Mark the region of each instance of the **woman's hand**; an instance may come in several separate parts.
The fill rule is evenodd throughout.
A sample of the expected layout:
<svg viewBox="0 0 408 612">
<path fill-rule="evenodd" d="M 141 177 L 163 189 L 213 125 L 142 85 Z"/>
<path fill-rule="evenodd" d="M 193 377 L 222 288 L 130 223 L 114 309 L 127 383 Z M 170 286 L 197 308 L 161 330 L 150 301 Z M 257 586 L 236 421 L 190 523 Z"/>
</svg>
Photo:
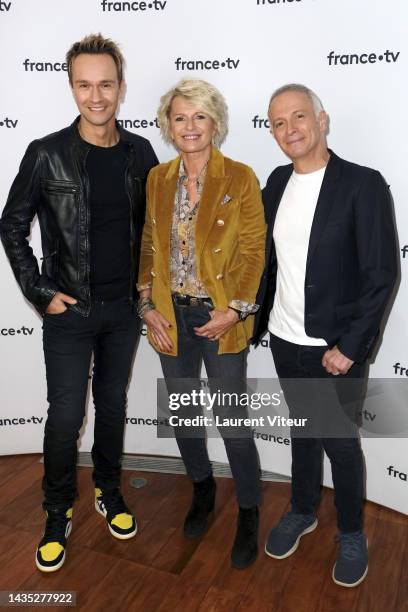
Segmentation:
<svg viewBox="0 0 408 612">
<path fill-rule="evenodd" d="M 194 328 L 196 335 L 207 338 L 214 341 L 219 340 L 219 338 L 235 324 L 239 319 L 238 313 L 231 309 L 224 311 L 215 309 L 210 311 L 211 320 L 203 326 Z"/>
<path fill-rule="evenodd" d="M 148 311 L 144 314 L 143 319 L 147 326 L 151 334 L 154 341 L 161 350 L 170 351 L 173 349 L 173 344 L 166 330 L 172 327 L 172 326 L 158 310 L 154 309 Z"/>
</svg>

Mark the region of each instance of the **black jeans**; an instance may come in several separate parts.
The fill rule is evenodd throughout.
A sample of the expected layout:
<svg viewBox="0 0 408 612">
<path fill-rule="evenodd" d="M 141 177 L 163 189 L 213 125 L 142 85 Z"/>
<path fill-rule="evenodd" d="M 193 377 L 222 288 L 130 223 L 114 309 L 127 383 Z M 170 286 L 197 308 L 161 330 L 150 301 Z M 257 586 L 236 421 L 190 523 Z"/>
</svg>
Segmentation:
<svg viewBox="0 0 408 612">
<path fill-rule="evenodd" d="M 49 406 L 44 438 L 44 472 L 43 487 L 45 494 L 44 508 L 66 508 L 72 505 L 76 492 L 76 476 L 77 442 L 84 417 L 89 378 L 89 373 L 92 353 L 94 357 L 92 388 L 95 412 L 94 442 L 92 452 L 94 466 L 93 477 L 96 486 L 106 490 L 111 490 L 119 486 L 126 406 L 126 393 L 134 352 L 140 329 L 140 321 L 127 298 L 110 302 L 93 302 L 89 317 L 84 317 L 68 309 L 60 315 L 44 315 L 43 338 Z"/>
<path fill-rule="evenodd" d="M 193 328 L 201 326 L 210 320 L 208 307 L 204 305 L 190 306 L 175 305 L 178 339 L 178 356 L 160 355 L 163 372 L 169 392 L 180 389 L 181 383 L 183 392 L 198 388 L 202 359 L 205 365 L 211 392 L 239 392 L 245 389 L 246 364 L 247 350 L 236 353 L 218 355 L 219 342 L 196 336 Z M 239 506 L 249 508 L 260 504 L 260 472 L 258 455 L 252 435 L 240 436 L 238 430 L 220 428 L 229 462 L 236 486 L 236 493 Z M 195 427 L 194 437 L 181 437 L 178 428 L 174 428 L 176 439 L 187 473 L 194 482 L 202 481 L 213 472 L 207 451 L 204 427 L 199 433 Z M 222 407 L 214 406 L 214 414 L 221 413 L 225 416 L 226 412 Z M 174 379 L 193 379 L 190 381 L 178 381 Z M 198 411 L 192 407 L 191 415 Z M 228 415 L 236 416 L 233 410 Z"/>
<path fill-rule="evenodd" d="M 324 438 L 306 438 L 292 436 L 292 508 L 295 512 L 307 514 L 314 513 L 319 502 L 322 473 L 323 449 L 327 454 L 331 463 L 338 528 L 342 532 L 354 532 L 362 529 L 362 510 L 364 490 L 364 466 L 362 452 L 358 436 L 343 438 L 330 437 Z M 334 385 L 341 387 L 341 378 L 355 379 L 354 393 L 358 395 L 362 393 L 366 371 L 365 365 L 354 364 L 346 375 L 334 376 L 326 372 L 321 363 L 323 355 L 328 348 L 324 346 L 304 346 L 290 343 L 271 334 L 271 348 L 277 373 L 281 383 L 290 412 L 294 412 L 298 418 L 302 411 L 302 406 L 291 406 L 285 388 L 285 379 L 332 379 Z M 342 402 L 341 393 L 337 393 L 341 404 Z M 356 397 L 356 403 L 361 399 Z"/>
</svg>

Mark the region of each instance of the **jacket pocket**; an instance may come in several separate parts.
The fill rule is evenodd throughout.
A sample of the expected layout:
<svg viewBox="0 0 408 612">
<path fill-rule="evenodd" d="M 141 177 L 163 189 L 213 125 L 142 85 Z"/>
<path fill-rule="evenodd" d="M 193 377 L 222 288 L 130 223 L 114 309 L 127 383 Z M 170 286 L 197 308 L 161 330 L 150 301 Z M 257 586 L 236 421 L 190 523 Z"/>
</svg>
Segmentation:
<svg viewBox="0 0 408 612">
<path fill-rule="evenodd" d="M 44 255 L 40 258 L 43 263 L 43 267 L 48 277 L 57 282 L 58 275 L 59 271 L 59 255 L 58 244 L 57 243 L 50 253 Z"/>
<path fill-rule="evenodd" d="M 43 179 L 42 182 L 43 189 L 48 193 L 55 194 L 64 194 L 68 195 L 72 194 L 76 194 L 78 190 L 78 186 L 74 183 L 69 181 L 55 180 L 47 179 Z"/>
<path fill-rule="evenodd" d="M 59 181 L 46 179 L 42 179 L 41 183 L 42 197 L 41 196 L 42 204 L 45 210 L 51 211 L 59 227 L 69 232 L 76 228 L 76 221 L 79 196 L 79 187 L 75 183 L 68 181 Z"/>
</svg>

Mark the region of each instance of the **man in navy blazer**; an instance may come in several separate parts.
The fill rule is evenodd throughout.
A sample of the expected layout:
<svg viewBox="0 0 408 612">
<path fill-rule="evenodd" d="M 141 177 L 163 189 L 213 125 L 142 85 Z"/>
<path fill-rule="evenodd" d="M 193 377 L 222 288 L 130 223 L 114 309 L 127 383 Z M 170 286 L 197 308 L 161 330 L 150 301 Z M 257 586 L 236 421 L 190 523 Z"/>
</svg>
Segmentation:
<svg viewBox="0 0 408 612">
<path fill-rule="evenodd" d="M 291 84 L 279 88 L 271 97 L 268 114 L 272 133 L 283 152 L 291 159 L 292 164 L 275 168 L 268 180 L 263 195 L 268 232 L 266 246 L 266 265 L 257 298 L 260 308 L 256 316 L 253 343 L 258 344 L 264 333 L 269 330 L 271 347 L 277 373 L 282 382 L 290 412 L 301 416 L 304 397 L 286 391 L 288 379 L 323 379 L 338 390 L 339 377 L 362 383 L 367 369 L 365 365 L 379 332 L 379 325 L 397 277 L 396 241 L 389 190 L 387 185 L 379 172 L 341 159 L 326 147 L 327 116 L 318 97 L 304 85 Z M 363 581 L 368 571 L 367 540 L 363 531 L 362 507 L 364 490 L 363 459 L 358 435 L 348 437 L 292 437 L 292 508 L 270 532 L 265 548 L 266 554 L 279 559 L 286 558 L 297 549 L 301 536 L 314 530 L 317 525 L 316 512 L 321 482 L 323 448 L 331 462 L 340 546 L 332 576 L 336 583 L 350 588 Z M 364 385 L 358 383 L 355 388 L 361 391 Z"/>
</svg>

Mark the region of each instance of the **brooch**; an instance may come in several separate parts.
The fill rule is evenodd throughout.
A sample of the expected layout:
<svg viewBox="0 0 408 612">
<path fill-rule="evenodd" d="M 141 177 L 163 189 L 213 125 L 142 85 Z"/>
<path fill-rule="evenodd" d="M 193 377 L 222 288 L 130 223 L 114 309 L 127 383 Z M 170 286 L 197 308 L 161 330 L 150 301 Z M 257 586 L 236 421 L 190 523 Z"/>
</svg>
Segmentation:
<svg viewBox="0 0 408 612">
<path fill-rule="evenodd" d="M 232 199 L 228 194 L 226 194 L 223 199 L 221 203 L 221 205 L 225 205 L 229 203 Z"/>
</svg>

